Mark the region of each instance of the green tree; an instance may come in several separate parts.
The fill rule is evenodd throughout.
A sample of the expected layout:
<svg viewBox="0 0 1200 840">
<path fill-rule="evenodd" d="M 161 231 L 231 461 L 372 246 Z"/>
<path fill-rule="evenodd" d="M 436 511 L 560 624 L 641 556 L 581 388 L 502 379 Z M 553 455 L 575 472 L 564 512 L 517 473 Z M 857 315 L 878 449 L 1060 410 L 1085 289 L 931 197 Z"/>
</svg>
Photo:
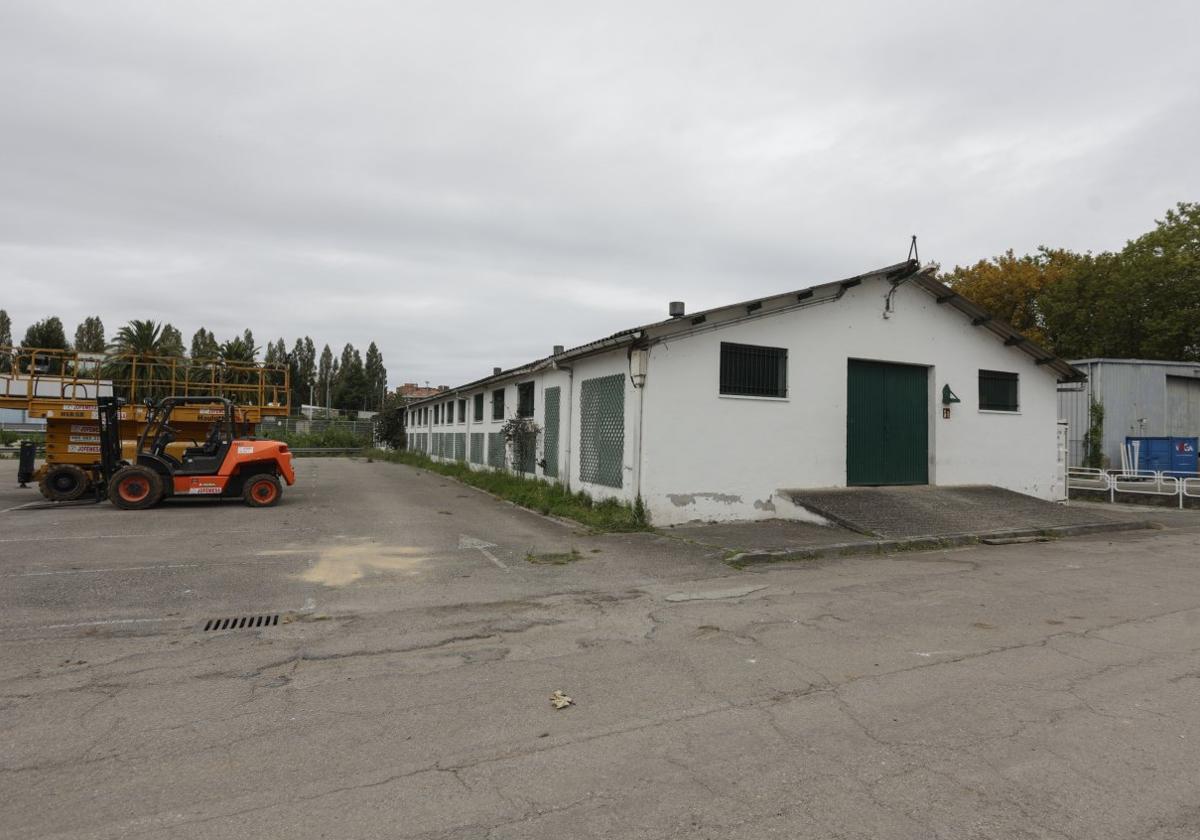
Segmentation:
<svg viewBox="0 0 1200 840">
<path fill-rule="evenodd" d="M 313 404 L 316 373 L 316 359 L 315 346 L 311 338 L 307 336 L 303 339 L 297 339 L 289 356 L 290 373 L 292 392 L 292 405 L 299 406 L 306 403 Z"/>
<path fill-rule="evenodd" d="M 325 344 L 322 351 L 317 371 L 317 402 L 324 406 L 329 407 L 328 396 L 331 392 L 334 360 L 330 346 Z"/>
<path fill-rule="evenodd" d="M 61 320 L 57 317 L 50 316 L 28 327 L 21 347 L 30 348 L 60 350 L 66 350 L 70 349 Z"/>
<path fill-rule="evenodd" d="M 11 319 L 5 310 L 0 309 L 0 372 L 7 372 L 11 370 L 12 362 L 12 357 L 9 349 L 12 345 Z"/>
<path fill-rule="evenodd" d="M 116 353 L 140 357 L 158 356 L 162 354 L 162 342 L 163 332 L 160 324 L 150 320 L 134 320 L 119 328 L 109 349 Z"/>
<path fill-rule="evenodd" d="M 52 316 L 41 320 L 27 328 L 21 348 L 65 351 L 70 349 L 61 320 L 56 317 Z M 63 369 L 62 364 L 62 358 L 58 356 L 52 356 L 48 358 L 49 364 L 44 368 L 40 361 L 37 368 L 51 374 L 61 374 Z M 22 365 L 29 364 L 27 359 Z"/>
<path fill-rule="evenodd" d="M 356 412 L 363 409 L 368 396 L 368 383 L 361 354 L 348 343 L 347 347 L 350 351 L 348 359 L 344 350 L 343 355 L 344 362 L 341 367 L 334 395 L 334 407 L 351 412 Z"/>
<path fill-rule="evenodd" d="M 379 413 L 373 418 L 373 422 L 376 439 L 388 447 L 399 450 L 405 447 L 404 404 L 395 394 L 389 394 L 384 401 Z"/>
<path fill-rule="evenodd" d="M 107 346 L 103 324 L 100 316 L 90 316 L 77 326 L 74 339 L 74 349 L 81 353 L 103 353 Z"/>
<path fill-rule="evenodd" d="M 115 355 L 105 364 L 104 375 L 113 380 L 118 394 L 132 400 L 165 396 L 171 389 L 169 367 L 163 365 L 159 359 L 163 354 L 163 330 L 160 324 L 151 320 L 134 319 L 118 330 L 109 349 Z"/>
<path fill-rule="evenodd" d="M 212 360 L 219 356 L 220 346 L 215 337 L 214 333 L 202 327 L 192 336 L 189 356 L 195 360 L 205 359 Z"/>
<path fill-rule="evenodd" d="M 162 328 L 162 332 L 160 338 L 160 353 L 165 356 L 180 357 L 184 355 L 185 349 L 181 332 L 170 323 L 165 323 Z"/>
<path fill-rule="evenodd" d="M 264 356 L 264 363 L 271 365 L 286 365 L 287 361 L 287 352 L 283 338 L 279 338 L 277 342 L 268 342 Z"/>
<path fill-rule="evenodd" d="M 376 345 L 372 340 L 367 350 L 365 360 L 365 372 L 368 390 L 367 409 L 382 409 L 383 401 L 383 396 L 387 386 L 387 371 L 384 365 L 382 356 Z"/>
<path fill-rule="evenodd" d="M 1069 252 L 1042 247 L 1036 254 L 1017 257 L 1011 249 L 999 256 L 980 261 L 968 267 L 958 266 L 938 277 L 957 292 L 986 309 L 994 316 L 1010 324 L 1035 341 L 1045 344 L 1049 342 L 1041 306 L 1041 298 L 1046 289 L 1072 270 L 1081 258 Z"/>
<path fill-rule="evenodd" d="M 259 348 L 247 343 L 243 337 L 236 337 L 225 342 L 220 346 L 218 354 L 221 360 L 228 363 L 247 364 L 253 364 L 256 360 Z"/>
</svg>

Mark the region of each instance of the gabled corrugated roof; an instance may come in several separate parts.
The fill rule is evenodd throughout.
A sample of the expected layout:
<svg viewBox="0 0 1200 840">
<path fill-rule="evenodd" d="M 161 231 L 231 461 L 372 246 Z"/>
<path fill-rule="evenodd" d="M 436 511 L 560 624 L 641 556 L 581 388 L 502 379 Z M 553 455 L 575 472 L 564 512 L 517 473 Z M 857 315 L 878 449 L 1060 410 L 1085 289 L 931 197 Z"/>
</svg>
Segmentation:
<svg viewBox="0 0 1200 840">
<path fill-rule="evenodd" d="M 1017 330 L 937 280 L 914 259 L 844 279 L 770 296 L 747 300 L 619 331 L 605 338 L 566 349 L 561 353 L 545 357 L 456 387 L 430 398 L 414 401 L 410 406 L 430 402 L 541 370 L 554 365 L 619 347 L 652 342 L 749 319 L 753 319 L 840 299 L 846 291 L 869 279 L 884 278 L 897 283 L 911 281 L 933 296 L 939 304 L 948 305 L 969 318 L 974 326 L 988 330 L 1007 345 L 1026 353 L 1055 373 L 1061 381 L 1080 381 L 1087 378 L 1084 373 L 1026 337 Z"/>
</svg>

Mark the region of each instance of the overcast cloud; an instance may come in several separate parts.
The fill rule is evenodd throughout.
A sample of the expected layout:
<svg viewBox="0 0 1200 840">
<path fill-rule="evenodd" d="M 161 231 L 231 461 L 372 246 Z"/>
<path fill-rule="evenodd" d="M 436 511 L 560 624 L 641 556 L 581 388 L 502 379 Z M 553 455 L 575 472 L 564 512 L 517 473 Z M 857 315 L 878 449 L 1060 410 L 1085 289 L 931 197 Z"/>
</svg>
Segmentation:
<svg viewBox="0 0 1200 840">
<path fill-rule="evenodd" d="M 666 315 L 667 300 L 683 299 L 691 310 L 842 277 L 904 259 L 909 234 L 918 233 L 922 258 L 951 265 L 1044 243 L 1087 251 L 1117 248 L 1179 200 L 1200 200 L 1200 5 L 1182 2 L 837 2 L 361 2 L 63 2 L 8 0 L 0 5 L 0 299 L 19 335 L 30 321 L 56 313 L 71 331 L 85 315 L 100 314 L 110 332 L 133 316 L 172 321 L 186 337 L 202 324 L 224 339 L 250 326 L 259 342 L 308 335 L 335 348 L 377 340 L 395 385 L 403 381 L 457 382 Z"/>
</svg>

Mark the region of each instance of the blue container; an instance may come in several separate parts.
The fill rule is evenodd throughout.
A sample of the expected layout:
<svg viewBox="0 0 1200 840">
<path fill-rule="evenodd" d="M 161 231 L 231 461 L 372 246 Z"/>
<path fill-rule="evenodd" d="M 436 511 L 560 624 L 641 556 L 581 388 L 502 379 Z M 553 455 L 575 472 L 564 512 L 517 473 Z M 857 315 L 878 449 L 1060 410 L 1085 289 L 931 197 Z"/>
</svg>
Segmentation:
<svg viewBox="0 0 1200 840">
<path fill-rule="evenodd" d="M 1194 474 L 1198 471 L 1198 459 L 1197 455 L 1200 441 L 1197 437 L 1125 437 L 1126 449 L 1132 459 L 1132 442 L 1139 441 L 1137 469 L 1147 470 L 1179 475 Z"/>
</svg>

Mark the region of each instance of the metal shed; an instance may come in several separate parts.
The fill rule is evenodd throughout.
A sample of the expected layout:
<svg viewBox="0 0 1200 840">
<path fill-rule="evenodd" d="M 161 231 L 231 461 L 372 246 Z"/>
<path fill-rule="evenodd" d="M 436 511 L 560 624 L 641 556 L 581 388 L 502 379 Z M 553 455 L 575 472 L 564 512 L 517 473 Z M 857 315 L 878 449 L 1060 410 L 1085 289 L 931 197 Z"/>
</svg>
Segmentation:
<svg viewBox="0 0 1200 840">
<path fill-rule="evenodd" d="M 1104 409 L 1102 451 L 1111 466 L 1120 466 L 1120 448 L 1126 436 L 1165 436 L 1188 437 L 1200 436 L 1200 362 L 1179 362 L 1148 360 L 1096 358 L 1073 361 L 1073 365 L 1088 374 L 1085 382 L 1060 384 L 1058 393 L 1060 417 L 1069 423 L 1068 459 L 1071 466 L 1082 466 L 1085 455 L 1085 436 L 1089 427 L 1089 403 L 1094 398 Z"/>
</svg>

